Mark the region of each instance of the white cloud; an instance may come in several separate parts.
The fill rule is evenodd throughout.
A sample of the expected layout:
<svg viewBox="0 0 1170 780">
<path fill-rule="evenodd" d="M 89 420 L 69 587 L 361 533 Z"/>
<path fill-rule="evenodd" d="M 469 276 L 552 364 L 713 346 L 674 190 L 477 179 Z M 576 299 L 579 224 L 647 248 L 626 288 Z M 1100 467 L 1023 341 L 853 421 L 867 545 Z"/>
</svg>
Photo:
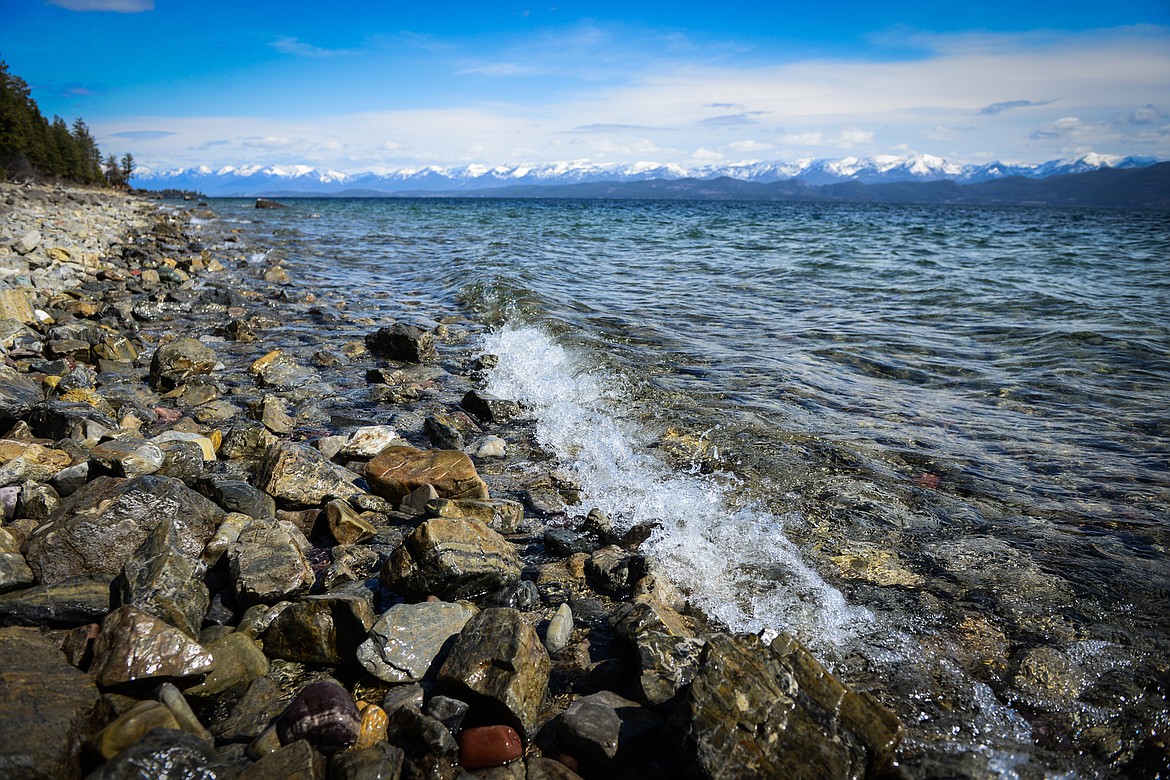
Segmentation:
<svg viewBox="0 0 1170 780">
<path fill-rule="evenodd" d="M 280 37 L 271 43 L 272 48 L 280 52 L 300 57 L 315 58 L 321 58 L 355 54 L 355 50 L 337 49 L 328 49 L 304 43 L 295 37 Z"/>
<path fill-rule="evenodd" d="M 63 8 L 71 11 L 90 12 L 139 13 L 154 10 L 154 0 L 47 0 L 48 4 Z"/>
<path fill-rule="evenodd" d="M 752 152 L 769 150 L 775 148 L 774 144 L 768 143 L 764 143 L 753 140 L 744 140 L 727 144 L 726 148 L 732 151 L 741 152 Z"/>
</svg>

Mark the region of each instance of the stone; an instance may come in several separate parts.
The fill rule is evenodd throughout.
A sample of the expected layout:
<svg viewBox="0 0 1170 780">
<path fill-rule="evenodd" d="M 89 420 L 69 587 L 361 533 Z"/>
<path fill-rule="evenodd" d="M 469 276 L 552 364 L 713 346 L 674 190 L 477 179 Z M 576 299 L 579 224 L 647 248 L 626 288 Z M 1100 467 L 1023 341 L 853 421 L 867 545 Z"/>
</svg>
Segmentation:
<svg viewBox="0 0 1170 780">
<path fill-rule="evenodd" d="M 28 254 L 34 251 L 41 245 L 42 237 L 41 232 L 33 230 L 23 234 L 18 238 L 11 242 L 10 246 L 17 254 L 24 255 Z"/>
<path fill-rule="evenodd" d="M 27 481 L 21 487 L 18 505 L 19 516 L 40 521 L 46 521 L 60 505 L 61 498 L 57 491 L 50 485 L 37 482 Z"/>
<path fill-rule="evenodd" d="M 112 575 L 83 575 L 0 595 L 0 625 L 43 626 L 58 628 L 71 628 L 99 621 L 110 611 L 110 595 Z"/>
<path fill-rule="evenodd" d="M 463 723 L 471 707 L 465 702 L 444 695 L 438 694 L 431 697 L 427 702 L 423 713 L 439 721 L 453 734 L 458 734 L 462 731 Z"/>
<path fill-rule="evenodd" d="M 100 693 L 89 676 L 70 665 L 53 641 L 35 628 L 0 628 L 0 699 L 4 704 L 0 711 L 0 776 L 33 780 L 79 780 L 82 776 L 80 754 L 84 740 L 102 724 Z"/>
<path fill-rule="evenodd" d="M 366 346 L 371 353 L 383 356 L 395 361 L 419 363 L 430 362 L 438 359 L 433 335 L 416 326 L 396 323 L 389 327 L 384 327 L 364 337 Z"/>
<path fill-rule="evenodd" d="M 420 710 L 424 706 L 425 694 L 421 685 L 415 684 L 408 685 L 397 685 L 391 688 L 385 695 L 381 703 L 382 709 L 390 715 L 402 706 L 412 706 Z"/>
<path fill-rule="evenodd" d="M 405 753 L 399 748 L 382 742 L 370 747 L 337 754 L 330 758 L 328 768 L 328 776 L 330 780 L 400 780 L 405 762 Z"/>
<path fill-rule="evenodd" d="M 579 553 L 592 553 L 597 547 L 595 540 L 590 536 L 564 528 L 549 528 L 544 532 L 543 540 L 546 551 L 552 556 L 565 557 Z"/>
<path fill-rule="evenodd" d="M 456 697 L 483 708 L 488 717 L 497 718 L 514 727 L 525 738 L 533 734 L 549 678 L 550 660 L 535 630 L 525 622 L 519 611 L 505 608 L 488 608 L 471 618 L 460 633 L 438 676 L 439 685 Z"/>
<path fill-rule="evenodd" d="M 152 386 L 164 390 L 171 390 L 182 384 L 188 379 L 194 376 L 210 374 L 218 363 L 214 350 L 193 338 L 180 338 L 158 348 L 153 355 L 150 367 L 150 379 Z"/>
<path fill-rule="evenodd" d="M 456 421 L 452 416 L 441 413 L 434 413 L 425 417 L 423 429 L 428 438 L 435 447 L 440 449 L 453 450 L 464 449 L 464 439 Z"/>
<path fill-rule="evenodd" d="M 430 501 L 438 499 L 438 493 L 432 485 L 428 484 L 424 484 L 415 489 L 403 497 L 399 505 L 401 511 L 410 513 L 416 515 L 425 513 L 427 505 Z"/>
<path fill-rule="evenodd" d="M 174 521 L 170 519 L 159 524 L 126 562 L 117 583 L 121 596 L 121 603 L 135 606 L 165 621 L 193 638 L 197 638 L 210 602 L 208 590 L 203 580 L 207 565 L 199 559 L 185 555 L 180 545 Z"/>
<path fill-rule="evenodd" d="M 409 598 L 422 598 L 432 594 L 450 600 L 475 597 L 498 589 L 519 580 L 521 563 L 515 548 L 496 532 L 476 520 L 433 518 L 420 524 L 390 556 L 380 574 L 380 580 L 384 586 Z"/>
<path fill-rule="evenodd" d="M 260 422 L 242 421 L 232 426 L 225 435 L 218 454 L 222 457 L 229 460 L 257 460 L 263 457 L 270 447 L 277 444 L 279 440 L 264 427 Z"/>
<path fill-rule="evenodd" d="M 118 574 L 132 554 L 158 525 L 168 521 L 173 523 L 180 549 L 192 558 L 198 558 L 225 513 L 220 508 L 173 478 L 149 475 L 126 480 L 100 476 L 69 497 L 28 542 L 26 557 L 39 582 L 50 583 L 80 574 L 103 573 Z"/>
<path fill-rule="evenodd" d="M 582 780 L 581 776 L 561 762 L 551 758 L 541 757 L 535 757 L 527 761 L 527 771 L 525 780 Z"/>
<path fill-rule="evenodd" d="M 213 567 L 227 551 L 232 543 L 237 541 L 244 528 L 251 524 L 254 519 L 248 515 L 236 512 L 229 512 L 220 523 L 215 532 L 204 547 L 201 558 L 208 567 Z"/>
<path fill-rule="evenodd" d="M 691 776 L 706 778 L 788 778 L 859 777 L 881 774 L 889 768 L 903 732 L 898 718 L 869 698 L 844 687 L 791 638 L 783 634 L 767 646 L 754 635 L 715 634 L 709 637 L 690 690 L 670 718 L 665 739 L 661 743 L 662 757 Z"/>
<path fill-rule="evenodd" d="M 0 320 L 13 320 L 20 323 L 29 324 L 36 322 L 36 318 L 27 293 L 22 290 L 5 288 L 0 290 Z"/>
<path fill-rule="evenodd" d="M 337 666 L 352 664 L 358 647 L 365 639 L 376 619 L 371 606 L 370 598 L 343 594 L 325 594 L 303 597 L 281 612 L 264 632 L 262 636 L 265 654 L 271 657 L 307 663 Z"/>
<path fill-rule="evenodd" d="M 557 727 L 558 744 L 568 752 L 586 761 L 605 766 L 621 760 L 653 735 L 662 725 L 662 718 L 646 708 L 611 691 L 602 691 L 575 700 L 562 715 Z"/>
<path fill-rule="evenodd" d="M 214 442 L 207 436 L 198 433 L 175 430 L 167 430 L 151 438 L 151 442 L 161 447 L 165 444 L 171 442 L 188 442 L 197 445 L 204 461 L 216 461 L 216 451 Z"/>
<path fill-rule="evenodd" d="M 550 654 L 555 654 L 568 644 L 574 625 L 572 611 L 568 602 L 563 602 L 550 620 L 543 640 L 546 648 Z"/>
<path fill-rule="evenodd" d="M 241 480 L 213 476 L 206 479 L 201 480 L 198 487 L 201 491 L 229 513 L 241 513 L 257 520 L 270 520 L 276 517 L 276 504 L 273 498 L 266 493 Z"/>
<path fill-rule="evenodd" d="M 205 645 L 205 649 L 214 659 L 213 669 L 201 682 L 186 689 L 185 694 L 196 697 L 213 697 L 238 685 L 248 683 L 269 673 L 270 667 L 269 659 L 253 639 L 243 633 L 233 632 Z"/>
<path fill-rule="evenodd" d="M 174 681 L 187 684 L 211 671 L 214 659 L 203 647 L 179 630 L 144 611 L 132 606 L 121 606 L 106 616 L 94 646 L 94 660 L 90 672 L 100 687 L 110 688 L 131 683 Z"/>
<path fill-rule="evenodd" d="M 361 717 L 351 696 L 342 686 L 332 681 L 322 681 L 309 684 L 303 687 L 289 706 L 276 721 L 276 728 L 281 744 L 287 745 L 302 739 L 324 754 L 331 755 L 352 746 L 359 736 Z"/>
<path fill-rule="evenodd" d="M 260 465 L 256 485 L 266 493 L 287 504 L 303 506 L 318 506 L 324 501 L 335 498 L 345 499 L 359 491 L 344 470 L 329 461 L 318 451 L 310 447 L 289 442 L 278 442 L 268 448 Z"/>
<path fill-rule="evenodd" d="M 471 415 L 484 422 L 498 424 L 505 424 L 520 416 L 522 410 L 517 402 L 500 398 L 482 391 L 472 389 L 466 393 L 461 402 L 461 406 Z"/>
<path fill-rule="evenodd" d="M 254 411 L 253 416 L 275 435 L 287 435 L 291 433 L 295 425 L 295 421 L 288 413 L 286 405 L 280 397 L 272 395 L 265 395 Z"/>
<path fill-rule="evenodd" d="M 390 723 L 388 729 L 388 741 L 404 749 L 409 761 L 415 764 L 448 766 L 457 755 L 458 746 L 453 736 L 440 721 L 423 713 L 414 706 L 408 705 L 397 708 L 390 716 Z"/>
<path fill-rule="evenodd" d="M 105 761 L 111 759 L 138 741 L 155 728 L 180 730 L 180 726 L 173 714 L 165 705 L 157 701 L 148 700 L 139 702 L 109 724 L 90 739 L 90 748 Z"/>
<path fill-rule="evenodd" d="M 647 573 L 645 557 L 613 545 L 594 550 L 586 567 L 587 578 L 601 591 L 616 595 L 628 595 L 638 580 Z"/>
<path fill-rule="evenodd" d="M 34 575 L 23 555 L 18 552 L 2 552 L 0 556 L 0 594 L 26 588 L 34 583 Z"/>
<path fill-rule="evenodd" d="M 297 740 L 263 756 L 240 771 L 237 780 L 325 780 L 327 763 L 325 757 L 306 740 Z"/>
<path fill-rule="evenodd" d="M 523 742 L 515 730 L 507 726 L 495 725 L 465 729 L 458 738 L 459 752 L 459 763 L 465 769 L 480 769 L 502 765 L 521 758 L 523 754 Z"/>
<path fill-rule="evenodd" d="M 402 438 L 392 426 L 384 425 L 360 426 L 347 439 L 339 451 L 340 456 L 347 459 L 371 459 L 388 446 L 405 444 Z"/>
<path fill-rule="evenodd" d="M 72 461 L 68 454 L 60 450 L 46 447 L 35 443 L 4 441 L 0 443 L 0 451 L 5 461 L 0 468 L 0 485 L 18 485 L 29 481 L 47 482 L 63 469 L 71 465 Z"/>
<path fill-rule="evenodd" d="M 168 682 L 161 685 L 156 693 L 158 699 L 172 714 L 182 730 L 199 737 L 209 744 L 214 744 L 214 737 L 202 724 L 192 710 L 186 699 L 176 686 Z"/>
<path fill-rule="evenodd" d="M 493 435 L 487 435 L 476 440 L 464 448 L 467 453 L 474 458 L 502 458 L 506 456 L 507 450 L 507 442 L 503 438 Z"/>
<path fill-rule="evenodd" d="M 634 600 L 620 604 L 614 609 L 611 620 L 615 634 L 626 639 L 633 641 L 640 635 L 648 631 L 658 631 L 672 636 L 689 637 L 694 635 L 692 624 L 688 619 L 666 605 L 659 603 L 647 596 L 641 596 Z"/>
<path fill-rule="evenodd" d="M 86 780 L 125 780 L 129 778 L 150 778 L 214 780 L 232 780 L 237 776 L 234 768 L 227 764 L 216 750 L 198 737 L 180 730 L 160 728 L 153 730 L 108 762 L 86 776 Z"/>
<path fill-rule="evenodd" d="M 315 579 L 312 569 L 303 551 L 309 548 L 309 542 L 296 527 L 286 522 L 266 523 L 254 521 L 241 531 L 237 540 L 228 546 L 229 566 L 237 598 L 242 605 L 249 606 L 260 603 L 270 603 L 294 597 L 308 591 Z"/>
<path fill-rule="evenodd" d="M 118 426 L 115 420 L 89 403 L 58 400 L 51 400 L 40 404 L 28 415 L 27 419 L 36 436 L 54 440 L 70 438 L 82 441 L 99 439 L 116 431 Z"/>
<path fill-rule="evenodd" d="M 406 446 L 390 446 L 380 452 L 366 467 L 366 477 L 373 492 L 395 502 L 422 485 L 427 484 L 433 485 L 441 498 L 485 499 L 489 497 L 486 484 L 479 476 L 471 460 L 465 453 L 455 450 L 421 450 Z"/>
<path fill-rule="evenodd" d="M 523 519 L 523 507 L 519 502 L 508 499 L 455 499 L 437 498 L 426 503 L 425 510 L 431 517 L 472 518 L 478 520 L 499 533 L 504 534 L 516 533 Z"/>
<path fill-rule="evenodd" d="M 640 672 L 638 682 L 644 701 L 653 706 L 663 705 L 670 701 L 691 682 L 698 667 L 705 641 L 699 638 L 672 635 L 658 631 L 649 630 L 636 635 L 635 643 Z"/>
<path fill-rule="evenodd" d="M 357 650 L 357 658 L 364 668 L 379 679 L 393 683 L 415 682 L 424 679 L 451 638 L 459 633 L 474 613 L 462 604 L 429 601 L 415 604 L 397 604 L 388 609 L 371 628 L 368 637 Z"/>
<path fill-rule="evenodd" d="M 0 365 L 0 424 L 7 426 L 14 420 L 25 418 L 37 404 L 44 400 L 44 393 L 39 384 L 27 376 L 5 365 Z"/>
<path fill-rule="evenodd" d="M 246 685 L 242 694 L 224 717 L 211 720 L 209 725 L 213 734 L 222 742 L 250 742 L 257 739 L 265 730 L 271 730 L 274 747 L 279 747 L 279 741 L 272 726 L 275 720 L 287 707 L 293 695 L 271 676 L 262 676 Z"/>
<path fill-rule="evenodd" d="M 338 543 L 344 545 L 357 544 L 372 538 L 377 534 L 377 529 L 347 503 L 339 500 L 329 501 L 325 508 L 326 518 L 331 534 Z"/>
<path fill-rule="evenodd" d="M 362 750 L 372 747 L 381 742 L 386 742 L 389 722 L 389 716 L 381 707 L 371 704 L 367 704 L 363 707 L 359 707 L 361 716 L 359 736 L 354 746 L 353 750 Z"/>
</svg>

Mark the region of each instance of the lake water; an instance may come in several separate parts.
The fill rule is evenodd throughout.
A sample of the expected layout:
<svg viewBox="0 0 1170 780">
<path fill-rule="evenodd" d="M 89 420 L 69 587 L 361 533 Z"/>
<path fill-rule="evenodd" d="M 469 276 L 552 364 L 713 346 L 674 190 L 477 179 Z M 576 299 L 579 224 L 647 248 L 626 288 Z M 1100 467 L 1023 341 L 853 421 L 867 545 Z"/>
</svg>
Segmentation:
<svg viewBox="0 0 1170 780">
<path fill-rule="evenodd" d="M 1079 210 L 794 204 L 401 199 L 289 201 L 292 209 L 256 212 L 247 201 L 213 201 L 253 246 L 275 252 L 322 300 L 345 299 L 351 312 L 428 323 L 461 314 L 501 363 L 489 376 L 489 391 L 527 403 L 535 411 L 538 437 L 583 487 L 582 511 L 601 506 L 617 525 L 655 524 L 646 547 L 704 612 L 733 630 L 794 633 L 846 680 L 873 693 L 899 713 L 909 728 L 908 751 L 964 754 L 1003 777 L 1109 776 L 1153 764 L 1170 728 L 1170 561 L 1170 214 Z"/>
</svg>

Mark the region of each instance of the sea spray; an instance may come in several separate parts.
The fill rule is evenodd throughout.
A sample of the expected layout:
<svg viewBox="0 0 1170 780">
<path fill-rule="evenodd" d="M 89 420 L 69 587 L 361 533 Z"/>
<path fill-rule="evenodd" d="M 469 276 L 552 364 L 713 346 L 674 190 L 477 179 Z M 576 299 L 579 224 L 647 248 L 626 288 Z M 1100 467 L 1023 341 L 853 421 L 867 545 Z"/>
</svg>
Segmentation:
<svg viewBox="0 0 1170 780">
<path fill-rule="evenodd" d="M 675 473 L 647 449 L 647 433 L 623 418 L 614 392 L 617 378 L 588 370 L 581 361 L 542 331 L 532 326 L 506 326 L 486 338 L 485 349 L 499 357 L 499 365 L 489 374 L 487 391 L 525 403 L 536 415 L 536 435 L 541 444 L 562 459 L 581 487 L 584 500 L 575 512 L 600 507 L 620 529 L 650 523 L 655 529 L 643 547 L 703 612 L 735 631 L 791 632 L 816 650 L 840 647 L 873 624 L 871 613 L 850 603 L 801 559 L 800 553 L 784 533 L 784 518 L 750 505 L 732 506 L 729 486 L 711 475 Z"/>
</svg>

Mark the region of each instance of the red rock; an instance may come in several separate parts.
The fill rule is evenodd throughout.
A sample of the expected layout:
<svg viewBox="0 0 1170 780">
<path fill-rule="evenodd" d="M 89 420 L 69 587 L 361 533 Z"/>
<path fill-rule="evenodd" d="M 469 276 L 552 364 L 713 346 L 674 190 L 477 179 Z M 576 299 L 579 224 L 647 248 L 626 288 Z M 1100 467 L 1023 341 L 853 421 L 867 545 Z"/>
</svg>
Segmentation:
<svg viewBox="0 0 1170 780">
<path fill-rule="evenodd" d="M 939 476 L 926 472 L 922 472 L 915 478 L 914 482 L 921 487 L 936 489 L 939 487 L 941 481 Z"/>
<path fill-rule="evenodd" d="M 516 731 L 510 727 L 502 725 L 467 728 L 459 735 L 459 762 L 466 770 L 499 766 L 521 757 L 523 753 L 523 746 L 520 738 Z"/>
</svg>

